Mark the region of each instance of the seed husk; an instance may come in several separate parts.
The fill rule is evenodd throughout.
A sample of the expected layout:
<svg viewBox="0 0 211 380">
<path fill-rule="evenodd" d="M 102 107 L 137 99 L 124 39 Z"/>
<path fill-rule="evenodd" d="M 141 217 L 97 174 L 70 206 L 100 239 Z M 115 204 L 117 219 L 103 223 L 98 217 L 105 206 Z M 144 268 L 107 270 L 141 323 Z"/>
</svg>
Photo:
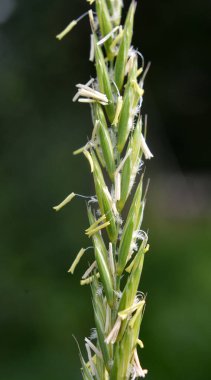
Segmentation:
<svg viewBox="0 0 211 380">
<path fill-rule="evenodd" d="M 100 275 L 100 277 L 104 287 L 104 289 L 108 303 L 112 308 L 114 300 L 114 295 L 112 279 L 107 262 L 106 261 L 100 247 L 97 242 L 94 242 L 95 257 L 96 259 L 97 265 Z"/>
<path fill-rule="evenodd" d="M 102 51 L 102 50 L 97 44 L 97 38 L 98 37 L 94 36 L 95 56 L 96 68 L 99 86 L 100 91 L 106 95 L 108 99 L 109 103 L 105 108 L 108 117 L 111 123 L 113 121 L 115 114 L 114 100 L 111 83 L 107 66 L 106 66 L 104 57 Z"/>
<path fill-rule="evenodd" d="M 110 358 L 108 346 L 105 342 L 104 330 L 101 322 L 100 322 L 97 310 L 96 311 L 94 307 L 94 313 L 95 323 L 97 331 L 98 340 L 99 344 L 103 357 L 105 365 L 108 371 L 109 370 L 110 370 L 109 366 Z"/>
<path fill-rule="evenodd" d="M 127 141 L 129 134 L 133 130 L 134 118 L 136 113 L 136 109 L 140 96 L 139 91 L 139 87 L 135 79 L 137 72 L 137 58 L 135 58 L 133 67 L 130 73 L 126 87 L 124 96 L 122 109 L 119 120 L 118 127 L 118 138 L 117 147 L 119 152 L 121 153 Z M 136 85 L 133 84 L 136 83 Z"/>
<path fill-rule="evenodd" d="M 144 260 L 145 246 L 146 242 L 143 242 L 140 247 L 138 252 L 136 255 L 135 261 L 130 275 L 127 281 L 127 283 L 124 289 L 121 300 L 119 306 L 118 311 L 121 311 L 125 309 L 130 307 L 134 302 L 134 301 L 138 288 L 143 267 Z"/>
<path fill-rule="evenodd" d="M 121 236 L 121 241 L 119 249 L 118 257 L 117 272 L 119 276 L 121 275 L 125 267 L 130 250 L 132 239 L 133 234 L 134 230 L 134 221 L 132 217 L 130 221 L 126 226 L 123 231 L 122 238 Z"/>
<path fill-rule="evenodd" d="M 95 241 L 97 245 L 100 246 L 101 252 L 103 253 L 105 261 L 107 258 L 107 250 L 104 241 L 100 232 L 94 232 L 96 233 L 92 236 L 93 244 Z M 88 206 L 87 208 L 88 218 L 91 226 L 94 222 L 95 223 L 96 220 L 92 212 L 91 207 Z"/>
<path fill-rule="evenodd" d="M 115 76 L 115 82 L 120 91 L 121 91 L 124 81 L 125 68 L 126 66 L 128 55 L 133 33 L 133 28 L 134 18 L 136 7 L 136 2 L 134 1 L 133 0 L 129 9 L 124 28 L 124 34 L 120 45 L 119 52 L 117 56 L 117 60 L 116 60 L 114 76 Z"/>
<path fill-rule="evenodd" d="M 96 115 L 99 121 L 98 136 L 99 136 L 100 144 L 102 151 L 105 163 L 105 166 L 108 172 L 111 179 L 113 181 L 115 168 L 114 153 L 113 148 L 106 121 L 101 105 L 97 105 L 96 108 Z"/>
<path fill-rule="evenodd" d="M 116 221 L 114 213 L 112 209 L 112 201 L 110 198 L 109 193 L 107 187 L 105 187 L 101 189 L 101 194 L 104 212 L 108 222 L 109 220 L 110 224 L 107 228 L 107 232 L 110 240 L 112 243 L 116 242 L 118 234 L 116 223 Z"/>
<path fill-rule="evenodd" d="M 140 142 L 140 135 L 142 127 L 141 124 L 141 120 L 138 120 L 134 133 L 129 142 L 127 152 L 130 148 L 132 153 L 130 155 L 127 159 L 123 167 L 121 178 L 121 196 L 120 200 L 118 204 L 118 210 L 122 210 L 127 200 L 134 182 L 137 174 L 137 170 L 141 161 L 140 154 L 141 143 Z"/>
<path fill-rule="evenodd" d="M 100 26 L 100 30 L 103 37 L 104 37 L 110 33 L 112 31 L 113 27 L 107 4 L 105 0 L 96 0 L 96 10 L 98 17 L 99 24 Z M 105 46 L 107 54 L 108 59 L 110 60 L 112 59 L 114 55 L 112 53 L 110 49 L 111 41 L 112 43 L 112 38 L 110 38 L 105 42 Z"/>
</svg>

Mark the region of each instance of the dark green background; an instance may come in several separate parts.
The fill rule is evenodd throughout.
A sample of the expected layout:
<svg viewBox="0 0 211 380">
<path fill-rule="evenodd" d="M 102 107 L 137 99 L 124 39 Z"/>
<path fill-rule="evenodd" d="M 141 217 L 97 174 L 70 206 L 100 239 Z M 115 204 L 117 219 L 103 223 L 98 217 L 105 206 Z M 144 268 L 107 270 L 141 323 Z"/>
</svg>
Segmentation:
<svg viewBox="0 0 211 380">
<path fill-rule="evenodd" d="M 0 116 L 1 120 L 0 209 L 1 255 L 0 272 L 1 282 L 0 345 L 0 380 L 35 380 L 80 379 L 78 353 L 72 334 L 76 336 L 83 348 L 83 337 L 88 335 L 93 323 L 89 288 L 81 288 L 78 282 L 86 267 L 85 258 L 73 278 L 66 273 L 78 250 L 89 243 L 83 234 L 88 224 L 84 200 L 76 199 L 59 214 L 52 213 L 52 206 L 73 191 L 83 194 L 93 194 L 93 187 L 87 163 L 82 157 L 72 157 L 72 151 L 85 143 L 91 131 L 90 112 L 87 105 L 71 104 L 77 82 L 85 83 L 94 71 L 89 61 L 89 31 L 88 20 L 84 20 L 62 43 L 56 41 L 55 36 L 72 19 L 77 17 L 88 8 L 85 0 L 0 0 Z M 146 347 L 140 355 L 143 366 L 149 369 L 148 380 L 197 380 L 210 378 L 210 358 L 211 270 L 210 247 L 211 240 L 210 181 L 210 155 L 209 106 L 210 102 L 209 77 L 209 35 L 210 7 L 207 1 L 143 0 L 138 4 L 134 43 L 153 64 L 146 81 L 144 109 L 149 115 L 149 143 L 155 156 L 154 160 L 146 165 L 151 182 L 144 228 L 149 230 L 151 250 L 146 260 L 141 289 L 148 294 L 146 311 L 141 335 Z"/>
</svg>

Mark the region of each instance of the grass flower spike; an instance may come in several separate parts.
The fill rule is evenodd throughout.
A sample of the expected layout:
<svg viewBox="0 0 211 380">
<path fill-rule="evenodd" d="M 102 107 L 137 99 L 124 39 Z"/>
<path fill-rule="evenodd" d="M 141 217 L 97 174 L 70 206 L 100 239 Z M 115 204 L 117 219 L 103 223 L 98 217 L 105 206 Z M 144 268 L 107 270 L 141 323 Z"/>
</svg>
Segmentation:
<svg viewBox="0 0 211 380">
<path fill-rule="evenodd" d="M 85 338 L 86 358 L 80 353 L 82 375 L 84 380 L 133 380 L 137 378 L 145 378 L 147 370 L 142 368 L 137 350 L 143 347 L 143 342 L 139 337 L 141 325 L 146 304 L 146 296 L 138 290 L 140 282 L 145 256 L 149 249 L 148 236 L 142 226 L 148 183 L 144 187 L 143 159 L 150 160 L 153 156 L 146 140 L 147 118 L 142 115 L 142 106 L 144 91 L 144 81 L 150 65 L 145 66 L 142 54 L 132 46 L 133 29 L 136 4 L 133 0 L 129 7 L 125 21 L 122 22 L 123 0 L 87 0 L 87 5 L 95 8 L 70 23 L 68 27 L 56 37 L 60 40 L 75 27 L 80 20 L 87 15 L 90 21 L 91 46 L 89 60 L 95 63 L 96 77 L 83 84 L 76 84 L 77 92 L 73 99 L 74 102 L 86 103 L 90 104 L 94 130 L 90 132 L 90 140 L 74 152 L 75 156 L 82 152 L 89 164 L 96 195 L 87 199 L 88 226 L 85 231 L 88 248 L 80 248 L 68 272 L 73 274 L 80 261 L 89 248 L 89 265 L 85 273 L 81 275 L 80 285 L 89 285 L 91 289 L 95 326 L 90 338 Z M 72 200 L 78 194 L 72 193 L 54 209 L 58 211 Z"/>
</svg>

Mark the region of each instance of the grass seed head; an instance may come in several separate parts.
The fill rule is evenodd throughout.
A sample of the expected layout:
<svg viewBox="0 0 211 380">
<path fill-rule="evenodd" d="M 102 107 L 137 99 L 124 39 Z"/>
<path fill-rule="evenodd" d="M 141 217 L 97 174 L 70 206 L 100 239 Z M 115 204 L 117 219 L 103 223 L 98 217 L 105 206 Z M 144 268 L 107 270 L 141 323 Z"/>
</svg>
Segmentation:
<svg viewBox="0 0 211 380">
<path fill-rule="evenodd" d="M 75 156 L 80 153 L 88 160 L 93 178 L 96 195 L 88 201 L 87 210 L 89 225 L 84 234 L 92 240 L 94 257 L 88 262 L 92 263 L 82 276 L 81 285 L 90 285 L 96 330 L 94 341 L 84 338 L 89 362 L 84 360 L 79 349 L 84 380 L 132 380 L 138 377 L 145 377 L 148 371 L 142 369 L 137 352 L 137 345 L 143 346 L 139 338 L 139 333 L 145 307 L 145 296 L 138 291 L 145 255 L 149 248 L 147 234 L 141 230 L 148 186 L 143 195 L 143 173 L 133 195 L 132 191 L 142 166 L 142 156 L 147 160 L 153 157 L 146 141 L 146 121 L 144 131 L 142 131 L 142 106 L 144 91 L 144 81 L 150 65 L 145 68 L 143 55 L 131 46 L 136 5 L 136 1 L 132 0 L 123 28 L 121 24 L 123 0 L 86 0 L 90 5 L 94 4 L 96 12 L 90 10 L 72 22 L 56 38 L 61 39 L 74 28 L 81 19 L 88 14 L 91 27 L 91 38 L 90 61 L 95 63 L 97 78 L 92 78 L 85 84 L 79 83 L 73 101 L 91 105 L 92 120 L 94 126 L 89 140 L 85 145 L 74 152 Z M 81 248 L 69 270 L 72 274 L 87 249 Z M 71 193 L 64 201 L 54 208 L 57 212 L 74 198 L 75 193 Z M 131 198 L 129 208 L 124 207 Z M 141 68 L 137 61 L 141 57 Z"/>
</svg>

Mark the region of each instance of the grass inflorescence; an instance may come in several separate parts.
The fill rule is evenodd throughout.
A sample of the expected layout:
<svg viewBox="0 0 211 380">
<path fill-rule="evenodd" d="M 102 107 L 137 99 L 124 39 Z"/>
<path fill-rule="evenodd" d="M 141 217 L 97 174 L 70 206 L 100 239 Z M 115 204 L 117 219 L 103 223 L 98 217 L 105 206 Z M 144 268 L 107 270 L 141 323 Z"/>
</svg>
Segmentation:
<svg viewBox="0 0 211 380">
<path fill-rule="evenodd" d="M 149 159 L 153 156 L 146 142 L 146 130 L 147 118 L 141 114 L 144 91 L 144 80 L 149 67 L 144 67 L 143 57 L 132 45 L 133 28 L 136 2 L 132 0 L 125 22 L 121 24 L 123 4 L 121 0 L 89 0 L 88 3 L 95 6 L 95 13 L 90 9 L 87 13 L 90 19 L 91 37 L 90 60 L 95 62 L 96 78 L 92 78 L 85 84 L 78 84 L 76 94 L 72 100 L 90 104 L 93 123 L 93 129 L 89 142 L 77 150 L 73 154 L 83 154 L 88 161 L 93 178 L 96 195 L 87 202 L 88 226 L 85 233 L 91 241 L 91 247 L 80 249 L 69 271 L 72 274 L 87 249 L 93 250 L 93 261 L 82 276 L 81 285 L 90 285 L 94 312 L 95 328 L 89 339 L 85 338 L 87 357 L 86 361 L 80 352 L 83 379 L 88 380 L 128 380 L 146 376 L 147 370 L 142 369 L 138 354 L 138 347 L 143 348 L 143 344 L 139 337 L 140 328 L 145 308 L 146 296 L 138 290 L 145 256 L 149 249 L 147 233 L 142 230 L 142 224 L 148 185 L 143 186 L 143 159 Z M 78 24 L 83 15 L 77 20 L 73 20 L 69 25 L 57 38 L 61 39 Z M 72 192 L 63 202 L 54 208 L 57 212 L 78 195 Z M 127 202 L 127 213 L 125 207 Z"/>
</svg>

